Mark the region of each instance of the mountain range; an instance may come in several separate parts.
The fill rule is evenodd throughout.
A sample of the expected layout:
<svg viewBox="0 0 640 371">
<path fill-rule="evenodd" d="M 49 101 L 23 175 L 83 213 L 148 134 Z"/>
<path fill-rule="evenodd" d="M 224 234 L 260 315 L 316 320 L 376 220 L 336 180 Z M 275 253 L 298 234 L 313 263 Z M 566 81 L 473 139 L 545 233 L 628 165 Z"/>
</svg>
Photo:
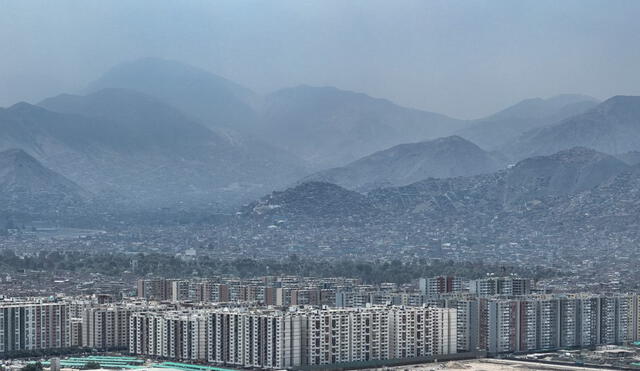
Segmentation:
<svg viewBox="0 0 640 371">
<path fill-rule="evenodd" d="M 282 89 L 262 97 L 249 89 L 212 73 L 174 61 L 155 58 L 145 58 L 115 66 L 84 89 L 84 94 L 98 91 L 107 88 L 119 88 L 142 92 L 178 109 L 203 125 L 212 128 L 226 128 L 256 137 L 273 146 L 281 148 L 306 161 L 309 167 L 317 170 L 346 164 L 368 154 L 410 141 L 431 139 L 452 134 L 458 130 L 469 125 L 467 121 L 454 119 L 443 115 L 399 106 L 387 100 L 374 98 L 361 93 L 342 90 L 332 87 L 314 87 L 305 85 Z"/>
<path fill-rule="evenodd" d="M 313 87 L 304 85 L 280 90 L 266 96 L 260 113 L 261 121 L 258 131 L 261 137 L 273 144 L 292 152 L 309 163 L 315 168 L 325 168 L 343 165 L 375 152 L 398 144 L 447 136 L 468 125 L 466 121 L 454 119 L 443 115 L 399 106 L 387 100 L 374 98 L 361 93 L 346 91 L 331 87 Z"/>
<path fill-rule="evenodd" d="M 487 215 L 546 207 L 560 199 L 585 192 L 589 192 L 607 184 L 625 172 L 632 172 L 640 178 L 640 173 L 635 173 L 635 167 L 628 165 L 612 156 L 581 147 L 577 147 L 548 156 L 542 156 L 526 159 L 509 168 L 488 174 L 441 179 L 429 178 L 405 186 L 380 188 L 363 195 L 326 182 L 312 181 L 272 194 L 243 208 L 244 215 L 270 218 L 294 220 L 313 216 L 306 210 L 322 210 L 329 204 L 339 204 L 345 212 L 337 217 L 334 212 L 329 217 L 340 223 L 341 219 L 377 215 L 382 220 L 388 220 L 380 215 L 395 215 L 399 218 L 420 214 L 440 218 L 447 214 L 436 215 L 441 212 L 452 213 L 483 213 Z M 313 197 L 313 207 L 304 206 L 309 200 L 304 194 L 321 194 L 323 197 Z M 339 200 L 332 198 L 332 194 L 338 195 Z"/>
<path fill-rule="evenodd" d="M 304 175 L 303 166 L 296 158 L 274 148 L 237 139 L 227 133 L 217 133 L 199 124 L 169 105 L 141 93 L 120 89 L 107 89 L 85 96 L 63 95 L 45 100 L 38 106 L 21 103 L 0 112 L 0 149 L 21 148 L 50 168 L 64 175 L 98 196 L 115 195 L 121 200 L 160 203 L 215 200 L 261 194 Z"/>
<path fill-rule="evenodd" d="M 587 96 L 569 95 L 526 100 L 481 120 L 459 120 L 438 114 L 399 106 L 389 101 L 331 87 L 297 86 L 262 96 L 238 84 L 203 70 L 173 61 L 147 58 L 116 66 L 91 84 L 80 95 L 64 94 L 44 100 L 36 106 L 22 102 L 0 111 L 0 150 L 21 149 L 45 167 L 69 179 L 97 199 L 118 200 L 125 205 L 139 204 L 159 206 L 178 203 L 224 203 L 228 209 L 289 185 L 316 181 L 334 184 L 352 191 L 376 193 L 378 188 L 391 189 L 426 182 L 438 187 L 473 180 L 488 187 L 482 180 L 495 177 L 510 187 L 490 190 L 501 195 L 500 202 L 508 204 L 532 201 L 517 196 L 533 184 L 538 196 L 546 197 L 562 190 L 572 193 L 583 191 L 625 166 L 637 163 L 635 152 L 640 148 L 640 97 L 613 97 L 601 103 Z M 542 157 L 568 150 L 574 147 L 590 148 L 617 157 L 587 158 L 594 168 L 578 168 L 571 162 L 556 170 L 555 159 Z M 519 173 L 529 163 L 537 169 Z M 542 177 L 547 183 L 547 188 L 537 189 Z M 553 169 L 559 173 L 546 178 Z M 519 164 L 500 172 L 510 164 Z"/>
</svg>

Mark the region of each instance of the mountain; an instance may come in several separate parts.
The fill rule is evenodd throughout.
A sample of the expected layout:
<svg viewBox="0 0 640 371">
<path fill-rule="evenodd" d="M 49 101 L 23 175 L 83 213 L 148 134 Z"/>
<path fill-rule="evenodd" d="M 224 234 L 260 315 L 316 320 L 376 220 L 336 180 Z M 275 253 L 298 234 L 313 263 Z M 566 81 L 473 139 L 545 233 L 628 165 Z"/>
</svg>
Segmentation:
<svg viewBox="0 0 640 371">
<path fill-rule="evenodd" d="M 27 153 L 19 149 L 10 149 L 0 152 L 0 209 L 4 212 L 11 211 L 15 212 L 40 214 L 61 211 L 67 208 L 81 206 L 90 196 L 87 192 L 65 177 L 48 169 Z"/>
<path fill-rule="evenodd" d="M 628 152 L 616 155 L 616 159 L 617 158 L 626 163 L 630 165 L 636 165 L 640 164 L 640 151 L 630 151 Z"/>
<path fill-rule="evenodd" d="M 274 219 L 303 220 L 308 217 L 325 218 L 339 223 L 343 220 L 374 215 L 371 220 L 362 220 L 362 222 L 388 221 L 392 218 L 392 223 L 402 223 L 402 218 L 412 214 L 420 214 L 427 218 L 441 218 L 447 215 L 484 215 L 482 219 L 498 213 L 522 211 L 532 208 L 543 209 L 564 197 L 590 191 L 609 182 L 632 168 L 614 157 L 588 149 L 578 147 L 551 155 L 526 159 L 507 169 L 492 173 L 473 176 L 440 179 L 430 178 L 404 186 L 382 188 L 374 190 L 365 195 L 349 191 L 336 185 L 320 182 L 308 182 L 267 197 L 243 210 L 244 214 Z M 460 218 L 459 222 L 472 222 Z M 303 210 L 315 210 L 314 214 Z"/>
<path fill-rule="evenodd" d="M 428 179 L 403 187 L 384 188 L 369 193 L 374 202 L 395 211 L 399 207 L 416 212 L 423 212 L 427 210 L 467 210 L 465 212 L 493 214 L 533 208 L 543 208 L 559 198 L 593 189 L 610 181 L 620 174 L 629 170 L 629 166 L 611 156 L 588 149 L 577 147 L 548 156 L 542 156 L 526 159 L 507 169 L 495 173 L 466 177 L 443 179 Z"/>
<path fill-rule="evenodd" d="M 224 131 L 215 132 L 201 125 L 174 108 L 145 94 L 121 89 L 107 89 L 85 96 L 64 95 L 45 100 L 40 104 L 52 110 L 23 103 L 0 111 L 0 149 L 21 148 L 52 169 L 66 176 L 98 196 L 115 195 L 119 198 L 145 203 L 162 204 L 177 202 L 205 202 L 209 201 L 236 202 L 246 197 L 253 197 L 297 179 L 304 175 L 302 164 L 292 155 Z"/>
<path fill-rule="evenodd" d="M 342 217 L 349 213 L 365 214 L 373 210 L 368 203 L 365 196 L 330 183 L 312 181 L 303 183 L 283 191 L 275 192 L 243 208 L 243 212 L 248 215 L 253 214 L 257 216 L 266 215 L 277 218 L 279 217 L 286 218 L 297 216 L 316 218 L 324 218 L 328 216 Z"/>
<path fill-rule="evenodd" d="M 512 143 L 503 147 L 502 151 L 513 158 L 519 159 L 539 155 L 545 155 L 576 146 L 586 147 L 610 154 L 617 154 L 640 149 L 640 142 L 636 139 L 640 137 L 640 97 L 634 96 L 615 96 L 584 113 L 566 119 L 553 125 L 532 130 L 525 133 Z"/>
<path fill-rule="evenodd" d="M 209 127 L 226 127 L 235 129 L 252 127 L 257 119 L 253 107 L 260 98 L 250 90 L 236 83 L 201 69 L 175 61 L 156 58 L 144 58 L 115 66 L 99 78 L 88 85 L 83 93 L 91 93 L 107 88 L 121 88 L 133 90 L 147 94 L 167 103 L 189 115 Z"/>
<path fill-rule="evenodd" d="M 473 121 L 473 125 L 459 131 L 458 135 L 470 140 L 483 148 L 495 150 L 514 140 L 520 135 L 530 130 L 555 123 L 572 116 L 583 113 L 597 105 L 598 101 L 594 98 L 588 96 L 564 94 L 545 99 L 537 98 L 524 100 L 488 117 Z"/>
<path fill-rule="evenodd" d="M 503 163 L 497 158 L 486 152 L 474 144 L 458 136 L 452 136 L 428 141 L 413 143 L 401 144 L 379 152 L 364 157 L 345 166 L 322 171 L 306 177 L 304 181 L 317 180 L 333 183 L 349 189 L 365 191 L 386 186 L 398 186 L 410 184 L 426 178 L 444 178 L 473 175 L 493 172 L 503 167 Z"/>
<path fill-rule="evenodd" d="M 581 147 L 577 147 L 559 152 L 549 156 L 538 156 L 523 160 L 504 173 L 504 194 L 503 198 L 508 205 L 517 202 L 527 202 L 540 199 L 549 196 L 557 196 L 577 193 L 592 189 L 612 179 L 629 168 L 628 165 L 612 156 Z"/>
<path fill-rule="evenodd" d="M 457 120 L 443 115 L 402 107 L 386 100 L 373 98 L 364 94 L 341 90 L 331 87 L 313 87 L 304 85 L 280 90 L 266 96 L 260 111 L 261 121 L 259 129 L 260 136 L 271 143 L 295 154 L 320 169 L 330 167 L 341 166 L 364 156 L 399 144 L 449 135 L 467 125 L 466 121 Z"/>
<path fill-rule="evenodd" d="M 607 254 L 622 254 L 623 259 L 637 250 L 637 240 L 640 236 L 640 167 L 626 165 L 608 155 L 584 148 L 574 148 L 552 155 L 523 160 L 510 168 L 489 174 L 442 179 L 430 178 L 405 186 L 376 189 L 364 195 L 324 183 L 305 183 L 262 199 L 240 210 L 233 220 L 221 226 L 226 234 L 241 240 L 242 244 L 256 247 L 283 246 L 299 253 L 345 256 L 387 256 L 391 250 L 407 256 L 421 256 L 426 253 L 435 258 L 471 260 L 484 258 L 523 263 L 533 259 L 553 265 L 557 263 L 557 254 L 566 254 L 568 261 L 576 259 L 600 259 Z"/>
</svg>

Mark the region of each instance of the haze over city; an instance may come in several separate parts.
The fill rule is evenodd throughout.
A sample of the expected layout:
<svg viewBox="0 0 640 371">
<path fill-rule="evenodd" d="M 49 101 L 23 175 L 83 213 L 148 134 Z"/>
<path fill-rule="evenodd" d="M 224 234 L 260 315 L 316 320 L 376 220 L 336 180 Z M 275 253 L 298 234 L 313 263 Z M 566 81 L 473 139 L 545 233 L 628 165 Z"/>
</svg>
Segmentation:
<svg viewBox="0 0 640 371">
<path fill-rule="evenodd" d="M 580 93 L 603 99 L 617 94 L 640 95 L 640 83 L 636 70 L 640 62 L 640 26 L 637 21 L 640 4 L 634 1 L 402 1 L 400 5 L 386 1 L 214 1 L 191 1 L 180 4 L 170 1 L 105 2 L 93 1 L 20 2 L 3 0 L 0 4 L 0 42 L 7 47 L 0 64 L 0 105 L 7 106 L 23 99 L 32 103 L 62 91 L 73 93 L 112 65 L 144 57 L 157 57 L 180 60 L 238 82 L 261 93 L 295 85 L 334 86 L 392 100 L 399 104 L 465 119 L 480 118 L 525 98 L 546 97 L 564 93 Z"/>
<path fill-rule="evenodd" d="M 640 27 L 640 1 L 377 1 L 232 1 L 0 0 L 0 197 L 0 371 L 132 370 L 136 371 L 347 370 L 632 370 L 640 368 Z"/>
</svg>

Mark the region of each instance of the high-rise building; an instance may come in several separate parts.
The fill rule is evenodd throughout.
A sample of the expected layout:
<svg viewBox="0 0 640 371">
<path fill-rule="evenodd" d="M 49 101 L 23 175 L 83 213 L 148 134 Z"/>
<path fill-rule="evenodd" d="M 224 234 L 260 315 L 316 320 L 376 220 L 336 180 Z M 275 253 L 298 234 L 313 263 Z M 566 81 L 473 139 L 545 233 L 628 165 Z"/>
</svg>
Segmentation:
<svg viewBox="0 0 640 371">
<path fill-rule="evenodd" d="M 426 278 L 419 278 L 419 289 L 421 294 L 431 297 L 447 293 L 461 292 L 465 289 L 464 281 L 461 277 L 445 276 L 436 276 L 438 277 Z"/>
<path fill-rule="evenodd" d="M 242 367 L 265 368 L 294 368 L 307 365 L 318 366 L 340 363 L 440 355 L 455 353 L 457 348 L 456 310 L 451 308 L 376 306 L 364 308 L 332 309 L 297 308 L 286 311 L 264 308 L 227 308 L 161 312 L 140 312 L 132 314 L 130 320 L 129 353 L 162 357 L 180 360 L 194 360 Z"/>
<path fill-rule="evenodd" d="M 513 296 L 526 295 L 530 294 L 533 287 L 533 283 L 531 279 L 515 277 L 516 276 L 509 276 L 505 277 L 488 277 L 476 280 L 469 281 L 469 292 L 481 296 L 504 295 Z"/>
<path fill-rule="evenodd" d="M 70 325 L 67 303 L 61 302 L 32 301 L 26 302 L 0 302 L 0 354 L 18 351 L 60 348 L 70 347 L 70 338 L 69 333 Z"/>
<path fill-rule="evenodd" d="M 82 342 L 82 346 L 98 349 L 120 349 L 128 347 L 129 337 L 129 319 L 132 313 L 141 309 L 118 305 L 108 305 L 101 305 L 85 309 L 82 319 L 82 331 L 81 336 Z"/>
<path fill-rule="evenodd" d="M 129 353 L 140 354 L 179 360 L 206 360 L 207 322 L 207 316 L 200 311 L 191 310 L 187 311 L 153 312 L 137 312 L 132 314 L 130 318 L 129 345 Z"/>
</svg>

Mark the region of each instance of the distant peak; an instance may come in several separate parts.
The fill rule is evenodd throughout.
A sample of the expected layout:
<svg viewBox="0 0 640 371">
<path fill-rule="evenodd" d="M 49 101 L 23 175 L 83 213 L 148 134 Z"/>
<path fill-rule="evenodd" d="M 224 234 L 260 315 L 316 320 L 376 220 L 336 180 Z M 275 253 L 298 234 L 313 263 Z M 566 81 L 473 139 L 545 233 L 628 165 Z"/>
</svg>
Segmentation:
<svg viewBox="0 0 640 371">
<path fill-rule="evenodd" d="M 433 140 L 433 142 L 454 142 L 467 143 L 471 143 L 471 142 L 465 139 L 460 136 L 456 135 L 450 135 L 452 136 L 448 136 L 439 138 Z"/>
<path fill-rule="evenodd" d="M 15 104 L 9 107 L 8 110 L 13 111 L 21 111 L 38 109 L 40 108 L 36 106 L 26 102 L 22 101 Z"/>
<path fill-rule="evenodd" d="M 421 142 L 422 144 L 429 145 L 438 145 L 442 146 L 445 145 L 460 146 L 479 147 L 474 143 L 460 136 L 456 135 L 447 136 Z"/>
<path fill-rule="evenodd" d="M 640 114 L 640 96 L 627 96 L 620 95 L 609 98 L 605 101 L 596 107 L 597 109 L 605 113 L 609 113 L 627 115 L 632 115 L 637 118 Z"/>
<path fill-rule="evenodd" d="M 640 102 L 640 96 L 634 96 L 616 95 L 606 100 L 601 104 L 604 106 L 608 105 L 623 104 L 639 104 Z"/>
</svg>

